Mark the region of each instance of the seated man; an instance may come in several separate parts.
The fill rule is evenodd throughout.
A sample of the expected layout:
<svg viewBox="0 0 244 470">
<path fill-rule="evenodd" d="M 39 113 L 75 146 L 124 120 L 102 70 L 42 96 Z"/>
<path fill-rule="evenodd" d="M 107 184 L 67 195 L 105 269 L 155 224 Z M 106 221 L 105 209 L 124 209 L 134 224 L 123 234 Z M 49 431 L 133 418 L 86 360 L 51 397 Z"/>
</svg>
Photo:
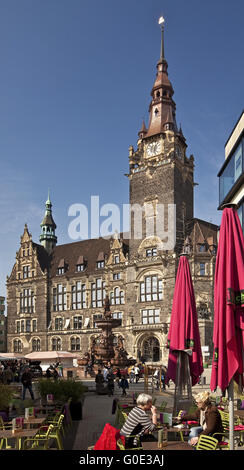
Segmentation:
<svg viewBox="0 0 244 470">
<path fill-rule="evenodd" d="M 146 437 L 149 433 L 156 429 L 157 422 L 157 418 L 156 407 L 152 405 L 152 397 L 149 395 L 143 393 L 138 396 L 137 401 L 137 405 L 130 412 L 120 432 L 121 435 L 125 436 L 126 440 L 126 447 L 132 447 L 137 445 L 136 439 L 129 437 L 132 436 L 137 436 L 141 438 L 141 440 L 147 440 Z M 152 414 L 152 421 L 146 412 L 146 411 L 151 410 Z"/>
<path fill-rule="evenodd" d="M 212 436 L 215 433 L 222 433 L 223 431 L 222 423 L 220 414 L 217 408 L 211 404 L 209 392 L 204 391 L 195 396 L 195 400 L 198 408 L 197 408 L 196 412 L 191 415 L 184 415 L 181 419 L 181 421 L 185 421 L 192 420 L 196 421 L 200 424 L 191 428 L 189 436 L 188 443 L 192 445 L 196 445 L 201 434 L 208 435 Z M 216 438 L 221 441 L 221 434 Z"/>
</svg>

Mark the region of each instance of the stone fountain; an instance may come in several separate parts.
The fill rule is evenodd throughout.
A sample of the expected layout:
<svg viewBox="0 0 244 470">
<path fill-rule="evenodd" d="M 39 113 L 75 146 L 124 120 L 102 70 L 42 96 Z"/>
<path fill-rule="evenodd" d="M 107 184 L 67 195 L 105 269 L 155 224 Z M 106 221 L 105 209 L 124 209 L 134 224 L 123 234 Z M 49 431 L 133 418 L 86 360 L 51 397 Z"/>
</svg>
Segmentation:
<svg viewBox="0 0 244 470">
<path fill-rule="evenodd" d="M 83 359 L 81 360 L 83 364 L 88 363 L 90 357 L 93 357 L 95 366 L 102 366 L 109 363 L 113 366 L 121 367 L 125 367 L 133 363 L 133 365 L 136 361 L 132 359 L 128 359 L 128 354 L 125 350 L 123 344 L 123 339 L 121 335 L 117 338 L 117 342 L 116 346 L 114 341 L 116 337 L 112 332 L 114 328 L 121 326 L 121 319 L 114 319 L 110 310 L 110 303 L 108 295 L 105 297 L 103 318 L 100 320 L 96 320 L 96 324 L 98 329 L 102 330 L 101 334 L 93 340 L 91 347 L 91 354 L 87 353 Z"/>
</svg>

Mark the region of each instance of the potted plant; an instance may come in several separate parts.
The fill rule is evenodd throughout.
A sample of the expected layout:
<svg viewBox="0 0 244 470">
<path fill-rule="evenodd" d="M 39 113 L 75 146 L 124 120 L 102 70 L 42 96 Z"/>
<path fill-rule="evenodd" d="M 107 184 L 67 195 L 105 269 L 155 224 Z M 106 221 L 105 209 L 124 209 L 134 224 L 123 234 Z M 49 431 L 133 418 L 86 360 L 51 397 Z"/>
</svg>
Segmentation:
<svg viewBox="0 0 244 470">
<path fill-rule="evenodd" d="M 14 392 L 12 388 L 8 385 L 0 384 L 0 414 L 2 411 L 2 415 L 4 416 L 9 414 L 9 407 L 13 398 L 14 394 Z"/>
<path fill-rule="evenodd" d="M 82 419 L 82 410 L 84 399 L 84 393 L 87 389 L 82 383 L 74 380 L 69 379 L 67 380 L 63 379 L 54 381 L 50 380 L 42 379 L 38 381 L 38 389 L 42 399 L 45 399 L 48 394 L 52 394 L 54 396 L 54 400 L 59 401 L 63 403 L 67 403 L 70 398 L 70 413 L 73 420 L 78 420 Z"/>
</svg>

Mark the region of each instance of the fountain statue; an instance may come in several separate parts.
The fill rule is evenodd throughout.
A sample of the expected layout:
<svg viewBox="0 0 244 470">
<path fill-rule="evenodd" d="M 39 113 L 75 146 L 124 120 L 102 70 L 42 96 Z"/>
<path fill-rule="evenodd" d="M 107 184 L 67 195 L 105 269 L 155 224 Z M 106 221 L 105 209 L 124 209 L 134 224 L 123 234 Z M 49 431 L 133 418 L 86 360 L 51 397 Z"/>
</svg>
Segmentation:
<svg viewBox="0 0 244 470">
<path fill-rule="evenodd" d="M 101 366 L 105 364 L 109 363 L 113 366 L 124 367 L 136 362 L 135 360 L 128 359 L 128 354 L 124 348 L 123 343 L 123 338 L 120 334 L 117 339 L 117 344 L 115 344 L 116 337 L 113 333 L 112 330 L 117 327 L 121 326 L 121 319 L 114 319 L 110 310 L 110 305 L 109 296 L 107 295 L 104 302 L 104 307 L 103 318 L 96 321 L 97 328 L 101 329 L 102 333 L 96 338 L 93 338 L 92 340 L 90 357 L 93 357 L 95 363 Z M 80 362 L 84 364 L 88 362 L 88 354 L 86 357 L 82 358 Z"/>
</svg>

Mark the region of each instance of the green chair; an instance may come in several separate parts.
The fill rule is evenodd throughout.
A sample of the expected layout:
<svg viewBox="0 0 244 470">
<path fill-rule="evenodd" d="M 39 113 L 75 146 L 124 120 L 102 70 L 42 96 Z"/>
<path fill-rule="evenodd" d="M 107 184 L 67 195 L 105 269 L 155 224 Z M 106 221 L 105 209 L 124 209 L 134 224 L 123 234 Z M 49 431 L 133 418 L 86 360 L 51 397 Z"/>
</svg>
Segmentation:
<svg viewBox="0 0 244 470">
<path fill-rule="evenodd" d="M 62 433 L 63 435 L 63 424 L 64 416 L 65 415 L 61 414 L 57 422 L 53 422 L 50 424 L 49 422 L 49 427 L 51 424 L 52 428 L 49 434 L 49 439 L 53 439 L 55 442 L 57 446 L 58 450 L 63 450 Z M 39 434 L 41 438 L 42 436 L 42 432 L 38 433 Z"/>
<path fill-rule="evenodd" d="M 125 448 L 125 447 L 121 439 L 118 439 L 117 442 L 117 446 L 120 448 L 118 449 L 123 451 L 134 450 L 141 450 L 144 448 L 141 446 L 129 449 Z M 132 437 L 137 437 L 135 436 L 129 436 Z"/>
<path fill-rule="evenodd" d="M 50 424 L 51 424 L 55 427 L 53 428 L 58 428 L 60 430 L 60 434 L 64 436 L 65 435 L 64 428 L 64 415 L 60 413 L 57 413 L 53 420 L 48 419 L 47 423 Z"/>
<path fill-rule="evenodd" d="M 218 440 L 213 437 L 207 435 L 203 435 L 203 433 L 199 438 L 199 439 L 195 448 L 197 450 L 216 450 L 218 446 Z"/>
<path fill-rule="evenodd" d="M 53 430 L 53 425 L 49 425 L 47 429 L 44 426 L 40 428 L 34 438 L 29 438 L 24 440 L 23 446 L 23 450 L 48 450 L 49 448 L 49 441 L 51 437 L 51 434 Z M 44 432 L 44 429 L 46 429 L 46 432 Z"/>
<path fill-rule="evenodd" d="M 162 401 L 159 407 L 159 411 L 162 412 L 164 412 L 167 406 L 167 402 L 166 401 Z"/>
<path fill-rule="evenodd" d="M 9 443 L 7 438 L 4 438 L 0 439 L 0 450 L 4 448 L 5 450 L 14 448 L 9 444 Z M 5 423 L 3 420 L 2 416 L 0 414 L 0 430 L 7 430 L 12 429 L 12 424 L 10 423 Z M 5 447 L 4 445 L 5 443 Z"/>
</svg>

